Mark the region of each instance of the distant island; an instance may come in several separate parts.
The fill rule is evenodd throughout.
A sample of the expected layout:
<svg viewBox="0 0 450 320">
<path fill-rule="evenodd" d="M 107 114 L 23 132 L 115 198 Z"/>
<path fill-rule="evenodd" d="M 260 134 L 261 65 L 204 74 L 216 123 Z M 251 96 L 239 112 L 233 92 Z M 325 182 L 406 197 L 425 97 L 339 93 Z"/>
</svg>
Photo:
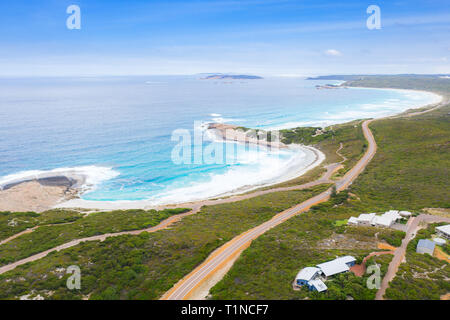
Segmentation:
<svg viewBox="0 0 450 320">
<path fill-rule="evenodd" d="M 249 75 L 239 75 L 219 74 L 211 74 L 201 79 L 205 79 L 210 80 L 210 79 L 219 80 L 226 80 L 230 79 L 235 80 L 244 80 L 242 79 L 248 80 L 263 79 L 263 78 L 259 76 Z"/>
</svg>

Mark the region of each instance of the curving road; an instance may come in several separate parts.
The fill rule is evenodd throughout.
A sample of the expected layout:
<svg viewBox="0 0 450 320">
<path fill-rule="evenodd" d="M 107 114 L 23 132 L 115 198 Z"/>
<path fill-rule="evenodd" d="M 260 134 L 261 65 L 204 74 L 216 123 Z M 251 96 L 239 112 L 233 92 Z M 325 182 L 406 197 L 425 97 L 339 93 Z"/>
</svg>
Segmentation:
<svg viewBox="0 0 450 320">
<path fill-rule="evenodd" d="M 255 239 L 267 231 L 299 213 L 307 211 L 311 206 L 328 200 L 332 191 L 330 189 L 310 199 L 278 214 L 268 221 L 236 237 L 215 251 L 200 265 L 176 284 L 173 288 L 163 295 L 162 300 L 177 300 L 188 299 L 195 295 L 195 291 L 206 281 L 211 279 L 214 275 L 217 272 L 243 251 Z M 343 178 L 336 182 L 336 187 L 338 191 L 346 189 L 355 179 L 366 166 L 376 153 L 376 142 L 368 126 L 373 120 L 368 120 L 363 122 L 362 126 L 364 135 L 368 143 L 368 148 L 365 154 L 351 170 L 345 174 Z M 215 284 L 213 280 L 209 282 L 209 289 Z"/>
</svg>

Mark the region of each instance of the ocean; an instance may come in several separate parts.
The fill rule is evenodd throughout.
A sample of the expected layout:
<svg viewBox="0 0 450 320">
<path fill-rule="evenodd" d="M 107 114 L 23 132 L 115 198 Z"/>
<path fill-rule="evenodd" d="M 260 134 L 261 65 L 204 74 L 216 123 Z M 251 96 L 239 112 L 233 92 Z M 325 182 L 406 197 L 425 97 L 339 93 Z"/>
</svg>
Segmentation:
<svg viewBox="0 0 450 320">
<path fill-rule="evenodd" d="M 270 150 L 254 146 L 233 146 L 237 151 L 232 158 L 221 162 L 173 163 L 173 150 L 181 142 L 172 136 L 176 130 L 194 135 L 197 126 L 210 122 L 221 122 L 247 127 L 273 130 L 301 126 L 323 126 L 364 118 L 385 116 L 439 101 L 437 96 L 427 92 L 375 89 L 315 89 L 316 85 L 331 82 L 293 78 L 276 77 L 257 80 L 203 80 L 201 76 L 171 76 L 80 78 L 32 78 L 0 79 L 0 187 L 9 183 L 41 176 L 63 174 L 70 171 L 86 177 L 82 199 L 89 201 L 136 201 L 145 200 L 155 205 L 203 199 L 245 190 L 286 180 L 305 172 L 318 158 L 309 148 Z M 206 139 L 202 145 L 203 151 L 220 142 Z"/>
</svg>

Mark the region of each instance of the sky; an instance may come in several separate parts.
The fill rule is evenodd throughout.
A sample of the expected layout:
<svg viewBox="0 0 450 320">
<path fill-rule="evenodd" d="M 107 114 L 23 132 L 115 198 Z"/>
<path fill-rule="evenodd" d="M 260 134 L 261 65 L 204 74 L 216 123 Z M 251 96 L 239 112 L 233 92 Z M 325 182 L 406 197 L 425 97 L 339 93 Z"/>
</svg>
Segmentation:
<svg viewBox="0 0 450 320">
<path fill-rule="evenodd" d="M 450 0 L 339 1 L 335 0 L 165 0 L 15 0 L 0 2 L 0 76 L 72 76 L 141 75 L 216 73 L 239 73 L 282 76 L 302 76 L 336 74 L 450 73 Z M 70 15 L 66 11 L 70 5 L 78 5 L 81 12 L 81 29 L 68 29 L 66 23 Z M 370 4 L 380 7 L 381 29 L 368 29 L 366 23 L 370 15 L 366 11 Z"/>
</svg>

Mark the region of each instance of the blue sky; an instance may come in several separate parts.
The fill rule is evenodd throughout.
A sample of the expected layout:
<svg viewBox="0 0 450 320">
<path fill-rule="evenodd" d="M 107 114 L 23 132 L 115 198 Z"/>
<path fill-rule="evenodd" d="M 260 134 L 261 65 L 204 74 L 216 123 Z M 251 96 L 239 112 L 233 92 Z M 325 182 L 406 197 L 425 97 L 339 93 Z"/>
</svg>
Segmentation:
<svg viewBox="0 0 450 320">
<path fill-rule="evenodd" d="M 450 0 L 379 1 L 279 0 L 199 0 L 195 1 L 117 0 L 15 0 L 0 2 L 0 76 L 126 75 L 171 74 L 191 74 L 205 72 L 227 72 L 269 75 L 306 75 L 348 73 L 450 73 Z M 71 3 L 81 7 L 81 30 L 66 29 L 67 8 Z M 367 30 L 367 8 L 372 3 L 381 8 L 381 30 Z"/>
</svg>

